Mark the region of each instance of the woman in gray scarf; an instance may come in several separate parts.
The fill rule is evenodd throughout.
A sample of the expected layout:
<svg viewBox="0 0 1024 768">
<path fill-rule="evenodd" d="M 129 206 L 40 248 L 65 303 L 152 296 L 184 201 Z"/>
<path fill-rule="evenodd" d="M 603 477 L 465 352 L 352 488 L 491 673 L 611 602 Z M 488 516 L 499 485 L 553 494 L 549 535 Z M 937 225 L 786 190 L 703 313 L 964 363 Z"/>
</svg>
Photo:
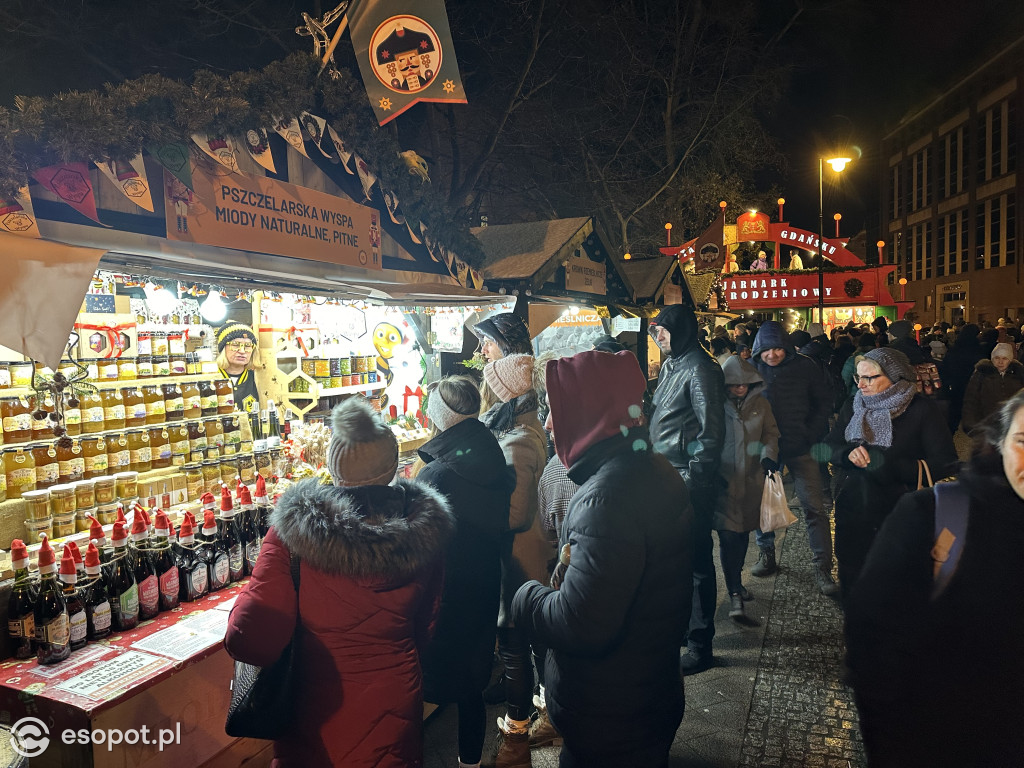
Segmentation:
<svg viewBox="0 0 1024 768">
<path fill-rule="evenodd" d="M 876 533 L 901 496 L 918 488 L 919 460 L 925 460 L 934 481 L 956 473 L 957 456 L 948 427 L 934 402 L 918 394 L 916 371 L 903 353 L 891 348 L 876 348 L 856 358 L 857 393 L 845 403 L 828 440 L 837 481 L 835 500 L 835 545 L 842 596 L 845 601 L 859 574 Z"/>
</svg>

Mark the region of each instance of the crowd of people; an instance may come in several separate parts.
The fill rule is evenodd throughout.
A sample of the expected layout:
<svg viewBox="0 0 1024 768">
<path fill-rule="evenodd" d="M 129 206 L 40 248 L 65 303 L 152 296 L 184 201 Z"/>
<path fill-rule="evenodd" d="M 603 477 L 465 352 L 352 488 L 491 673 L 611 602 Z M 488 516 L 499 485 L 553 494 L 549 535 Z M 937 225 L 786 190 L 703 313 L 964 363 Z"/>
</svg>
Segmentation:
<svg viewBox="0 0 1024 768">
<path fill-rule="evenodd" d="M 263 555 L 231 614 L 225 644 L 234 658 L 263 666 L 272 663 L 294 636 L 301 695 L 293 730 L 275 745 L 275 765 L 422 766 L 422 703 L 457 706 L 459 767 L 530 768 L 532 747 L 561 744 L 561 767 L 664 766 L 685 709 L 683 677 L 712 667 L 717 603 L 716 532 L 731 620 L 748 624 L 744 562 L 753 530 L 759 557 L 747 575 L 762 579 L 778 570 L 774 533 L 758 530 L 765 476 L 784 473 L 805 519 L 816 591 L 839 601 L 847 619 L 848 665 L 871 766 L 1011 764 L 1024 742 L 1018 728 L 992 729 L 1019 711 L 1017 685 L 1024 671 L 1012 653 L 1024 614 L 1009 607 L 1022 573 L 1012 565 L 1024 527 L 1012 524 L 1024 506 L 1024 369 L 1016 327 L 936 326 L 919 341 L 907 321 L 838 328 L 827 336 L 820 325 L 791 331 L 773 320 L 702 329 L 692 310 L 676 304 L 662 310 L 648 330 L 664 356 L 654 393 L 635 356 L 607 337 L 592 350 L 559 359 L 534 358 L 528 329 L 518 314 L 499 314 L 474 326 L 486 363 L 480 384 L 465 376 L 446 377 L 430 390 L 425 408 L 433 426 L 412 480 L 394 480 L 398 444 L 357 397 L 336 406 L 328 465 L 334 485 L 298 482 L 278 501 Z M 486 724 L 485 689 L 506 707 L 495 728 Z M 962 472 L 953 432 L 974 443 Z M 298 594 L 291 575 L 291 557 L 302 563 Z M 488 689 L 495 657 L 500 661 L 500 681 Z"/>
</svg>

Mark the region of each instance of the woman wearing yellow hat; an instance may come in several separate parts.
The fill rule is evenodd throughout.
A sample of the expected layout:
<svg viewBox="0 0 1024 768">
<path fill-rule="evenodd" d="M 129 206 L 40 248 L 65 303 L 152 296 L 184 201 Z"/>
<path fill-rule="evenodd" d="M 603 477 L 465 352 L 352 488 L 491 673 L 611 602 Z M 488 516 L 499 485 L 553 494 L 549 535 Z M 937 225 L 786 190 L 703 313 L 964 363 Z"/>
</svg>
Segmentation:
<svg viewBox="0 0 1024 768">
<path fill-rule="evenodd" d="M 251 327 L 237 322 L 223 327 L 217 334 L 218 353 L 217 362 L 221 376 L 229 379 L 232 384 L 236 408 L 249 413 L 257 412 L 259 408 L 259 395 L 255 379 L 253 357 L 258 344 L 257 336 Z"/>
</svg>

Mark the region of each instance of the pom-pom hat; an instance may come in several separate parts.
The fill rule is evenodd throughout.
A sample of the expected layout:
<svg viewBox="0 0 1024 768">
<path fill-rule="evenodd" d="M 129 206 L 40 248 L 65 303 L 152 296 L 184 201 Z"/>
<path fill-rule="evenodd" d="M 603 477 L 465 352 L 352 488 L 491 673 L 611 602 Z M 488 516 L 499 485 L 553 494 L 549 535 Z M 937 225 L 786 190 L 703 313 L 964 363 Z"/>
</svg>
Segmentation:
<svg viewBox="0 0 1024 768">
<path fill-rule="evenodd" d="M 399 451 L 395 436 L 363 398 L 351 397 L 334 408 L 331 417 L 332 436 L 329 446 L 326 464 L 335 485 L 345 487 L 390 484 L 397 470 Z M 257 480 L 258 496 L 260 490 Z"/>
<path fill-rule="evenodd" d="M 230 324 L 221 328 L 217 335 L 217 340 L 218 352 L 223 351 L 228 343 L 235 340 L 244 339 L 248 340 L 254 344 L 254 346 L 258 345 L 258 339 L 252 328 L 246 325 L 237 323 Z"/>
</svg>

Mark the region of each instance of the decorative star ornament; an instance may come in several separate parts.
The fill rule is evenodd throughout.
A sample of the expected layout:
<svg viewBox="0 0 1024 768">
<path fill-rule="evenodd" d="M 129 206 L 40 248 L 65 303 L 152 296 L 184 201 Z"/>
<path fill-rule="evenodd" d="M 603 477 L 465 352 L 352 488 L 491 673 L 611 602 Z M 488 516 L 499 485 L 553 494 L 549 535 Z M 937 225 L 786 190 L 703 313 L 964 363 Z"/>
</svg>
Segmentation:
<svg viewBox="0 0 1024 768">
<path fill-rule="evenodd" d="M 451 79 L 446 79 L 443 84 L 443 89 L 446 93 L 450 94 L 454 92 L 455 88 L 454 83 Z"/>
<path fill-rule="evenodd" d="M 392 101 L 387 97 L 382 97 L 379 102 L 379 108 L 383 110 L 390 110 L 392 106 Z"/>
</svg>

